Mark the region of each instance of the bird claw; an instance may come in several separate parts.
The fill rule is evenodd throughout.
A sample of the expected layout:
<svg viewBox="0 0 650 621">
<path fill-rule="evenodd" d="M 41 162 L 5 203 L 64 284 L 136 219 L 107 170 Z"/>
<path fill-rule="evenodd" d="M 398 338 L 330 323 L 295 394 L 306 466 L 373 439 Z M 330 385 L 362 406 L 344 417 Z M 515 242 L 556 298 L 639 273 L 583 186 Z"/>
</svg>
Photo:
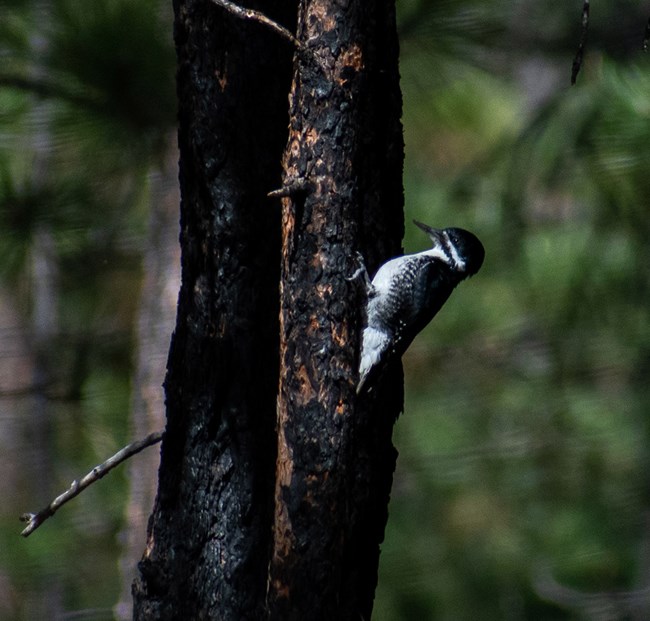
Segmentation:
<svg viewBox="0 0 650 621">
<path fill-rule="evenodd" d="M 364 265 L 364 267 L 359 267 L 350 277 L 346 277 L 346 280 L 350 282 L 357 280 L 359 277 L 363 275 L 366 270 Z"/>
<path fill-rule="evenodd" d="M 358 250 L 355 253 L 355 261 L 359 266 L 350 277 L 346 277 L 346 281 L 352 282 L 357 280 L 361 277 L 363 277 L 364 283 L 368 288 L 370 281 L 362 254 Z"/>
</svg>

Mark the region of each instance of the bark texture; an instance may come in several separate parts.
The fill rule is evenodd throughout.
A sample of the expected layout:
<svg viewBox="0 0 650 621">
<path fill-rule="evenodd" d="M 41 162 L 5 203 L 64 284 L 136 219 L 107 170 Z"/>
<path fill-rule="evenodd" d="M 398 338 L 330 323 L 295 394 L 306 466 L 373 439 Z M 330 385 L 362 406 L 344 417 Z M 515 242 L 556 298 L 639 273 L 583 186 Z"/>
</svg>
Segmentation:
<svg viewBox="0 0 650 621">
<path fill-rule="evenodd" d="M 170 351 L 166 381 L 167 426 L 162 445 L 158 495 L 148 529 L 147 547 L 134 588 L 134 619 L 226 619 L 236 621 L 262 618 L 270 547 L 275 451 L 274 431 L 278 365 L 278 292 L 280 241 L 280 211 L 265 195 L 280 184 L 280 159 L 286 139 L 286 94 L 289 90 L 292 49 L 287 42 L 255 23 L 238 20 L 206 0 L 178 0 L 174 2 L 178 71 L 182 276 L 177 322 Z M 259 2 L 257 7 L 284 24 L 295 18 L 295 6 L 284 2 Z"/>
<path fill-rule="evenodd" d="M 206 0 L 176 0 L 176 40 L 179 64 L 182 285 L 166 380 L 167 426 L 162 446 L 158 493 L 139 576 L 134 585 L 135 619 L 261 619 L 370 619 L 396 453 L 390 441 L 393 423 L 402 406 L 401 371 L 397 364 L 380 386 L 360 402 L 355 392 L 361 311 L 366 298 L 359 284 L 347 280 L 358 266 L 354 252 L 361 250 L 371 271 L 382 261 L 399 252 L 403 229 L 401 108 L 393 0 L 301 0 L 299 4 L 268 2 L 248 5 L 296 31 L 291 19 L 298 15 L 299 51 L 258 23 L 239 21 Z M 284 167 L 282 207 L 264 195 L 280 185 L 280 162 Z M 295 51 L 288 140 L 287 96 L 291 83 L 291 56 Z"/>
<path fill-rule="evenodd" d="M 401 370 L 394 369 L 382 387 L 361 403 L 356 397 L 360 312 L 365 300 L 361 287 L 347 279 L 356 269 L 355 251 L 363 250 L 371 268 L 399 251 L 403 228 L 401 108 L 393 2 L 383 1 L 302 0 L 299 11 L 298 36 L 308 49 L 299 56 L 291 93 L 291 124 L 284 158 L 285 186 L 295 190 L 283 203 L 283 247 L 281 313 L 281 380 L 278 407 L 278 446 L 273 553 L 270 575 L 269 608 L 273 619 L 370 619 L 376 581 L 379 551 L 387 516 L 387 506 L 396 454 L 390 440 L 393 423 L 402 406 Z"/>
</svg>

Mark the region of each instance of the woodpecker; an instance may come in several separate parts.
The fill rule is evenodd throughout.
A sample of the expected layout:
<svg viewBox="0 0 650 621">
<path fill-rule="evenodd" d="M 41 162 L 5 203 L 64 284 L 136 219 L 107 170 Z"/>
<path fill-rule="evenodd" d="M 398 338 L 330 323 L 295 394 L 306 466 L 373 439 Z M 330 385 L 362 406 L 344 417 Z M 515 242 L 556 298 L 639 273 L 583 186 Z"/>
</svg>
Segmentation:
<svg viewBox="0 0 650 621">
<path fill-rule="evenodd" d="M 419 253 L 401 256 L 388 261 L 381 266 L 371 282 L 363 268 L 367 291 L 366 317 L 362 337 L 357 393 L 361 392 L 368 379 L 391 358 L 402 355 L 416 336 L 434 317 L 460 282 L 478 272 L 484 260 L 484 247 L 474 234 L 459 228 L 435 229 L 417 221 L 413 222 L 431 238 L 434 247 Z"/>
</svg>

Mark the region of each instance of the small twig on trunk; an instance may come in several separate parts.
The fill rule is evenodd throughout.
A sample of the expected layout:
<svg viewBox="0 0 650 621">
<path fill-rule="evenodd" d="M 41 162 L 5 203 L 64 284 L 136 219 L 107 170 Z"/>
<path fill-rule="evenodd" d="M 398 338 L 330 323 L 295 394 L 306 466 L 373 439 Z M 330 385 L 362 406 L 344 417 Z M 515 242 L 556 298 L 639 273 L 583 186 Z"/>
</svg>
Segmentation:
<svg viewBox="0 0 650 621">
<path fill-rule="evenodd" d="M 271 198 L 275 198 L 292 197 L 302 193 L 306 193 L 310 190 L 310 185 L 308 181 L 304 179 L 297 179 L 278 189 L 268 192 L 267 196 Z"/>
<path fill-rule="evenodd" d="M 134 442 L 126 446 L 105 461 L 94 468 L 80 480 L 74 480 L 69 489 L 57 497 L 46 507 L 38 513 L 26 513 L 20 516 L 20 520 L 28 524 L 21 533 L 22 536 L 27 537 L 58 510 L 63 505 L 78 495 L 90 485 L 100 479 L 117 466 L 145 448 L 161 441 L 164 431 L 157 431 L 140 440 Z"/>
<path fill-rule="evenodd" d="M 242 7 L 229 0 L 210 0 L 215 4 L 225 9 L 234 15 L 242 19 L 247 19 L 256 21 L 270 28 L 278 34 L 289 41 L 301 51 L 307 50 L 303 43 L 296 38 L 288 29 L 274 21 L 259 11 Z"/>
<path fill-rule="evenodd" d="M 590 7 L 589 0 L 584 0 L 583 4 L 582 19 L 582 27 L 579 46 L 573 61 L 571 79 L 571 84 L 575 85 L 577 77 L 582 65 L 588 32 L 589 20 L 589 13 Z"/>
</svg>

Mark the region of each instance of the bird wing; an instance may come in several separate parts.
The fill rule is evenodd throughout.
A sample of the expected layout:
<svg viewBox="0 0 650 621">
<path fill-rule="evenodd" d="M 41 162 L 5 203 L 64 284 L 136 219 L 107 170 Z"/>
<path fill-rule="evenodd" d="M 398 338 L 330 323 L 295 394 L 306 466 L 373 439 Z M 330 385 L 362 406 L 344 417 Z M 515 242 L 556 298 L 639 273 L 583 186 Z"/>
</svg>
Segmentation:
<svg viewBox="0 0 650 621">
<path fill-rule="evenodd" d="M 413 256 L 399 273 L 394 276 L 398 281 L 391 289 L 394 293 L 392 302 L 394 310 L 391 318 L 385 318 L 389 322 L 393 322 L 392 326 L 395 332 L 395 338 L 394 353 L 401 355 L 408 347 L 417 334 L 430 322 L 447 300 L 457 283 L 452 277 L 448 268 L 443 262 L 436 258 L 428 256 Z"/>
</svg>

